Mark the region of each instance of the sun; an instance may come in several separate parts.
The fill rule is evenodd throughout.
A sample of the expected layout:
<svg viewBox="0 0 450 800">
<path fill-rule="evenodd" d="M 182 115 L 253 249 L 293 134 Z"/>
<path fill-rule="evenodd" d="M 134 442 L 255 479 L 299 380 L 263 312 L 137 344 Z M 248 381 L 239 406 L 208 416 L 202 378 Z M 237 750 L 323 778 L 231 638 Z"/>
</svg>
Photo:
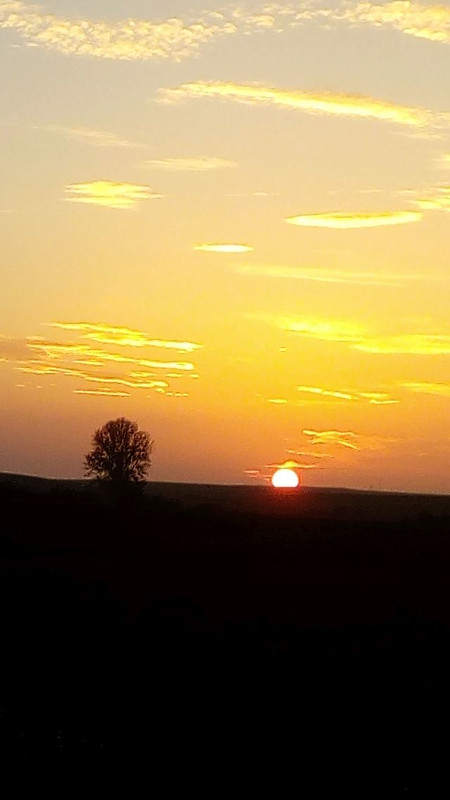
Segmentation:
<svg viewBox="0 0 450 800">
<path fill-rule="evenodd" d="M 297 473 L 293 469 L 285 468 L 281 468 L 276 471 L 272 476 L 271 480 L 273 487 L 278 488 L 297 488 L 299 485 L 299 478 Z"/>
</svg>

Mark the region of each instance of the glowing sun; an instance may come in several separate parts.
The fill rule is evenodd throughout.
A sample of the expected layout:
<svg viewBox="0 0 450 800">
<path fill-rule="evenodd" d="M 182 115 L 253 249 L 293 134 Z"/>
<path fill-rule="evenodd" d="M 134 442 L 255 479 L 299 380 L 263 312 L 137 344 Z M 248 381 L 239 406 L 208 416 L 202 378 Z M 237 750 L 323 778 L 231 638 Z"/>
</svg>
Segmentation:
<svg viewBox="0 0 450 800">
<path fill-rule="evenodd" d="M 273 475 L 271 479 L 272 485 L 276 488 L 297 488 L 299 484 L 299 478 L 297 474 L 293 469 L 285 468 L 281 468 L 276 471 Z"/>
</svg>

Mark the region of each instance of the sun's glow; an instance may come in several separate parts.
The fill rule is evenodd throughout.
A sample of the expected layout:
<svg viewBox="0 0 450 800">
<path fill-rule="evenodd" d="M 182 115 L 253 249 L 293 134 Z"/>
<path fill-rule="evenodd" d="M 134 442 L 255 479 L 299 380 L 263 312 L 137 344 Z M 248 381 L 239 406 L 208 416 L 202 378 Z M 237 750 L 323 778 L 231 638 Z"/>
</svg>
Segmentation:
<svg viewBox="0 0 450 800">
<path fill-rule="evenodd" d="M 297 488 L 299 484 L 299 479 L 298 475 L 294 470 L 286 468 L 281 468 L 276 471 L 273 475 L 271 480 L 272 484 L 275 488 Z"/>
</svg>

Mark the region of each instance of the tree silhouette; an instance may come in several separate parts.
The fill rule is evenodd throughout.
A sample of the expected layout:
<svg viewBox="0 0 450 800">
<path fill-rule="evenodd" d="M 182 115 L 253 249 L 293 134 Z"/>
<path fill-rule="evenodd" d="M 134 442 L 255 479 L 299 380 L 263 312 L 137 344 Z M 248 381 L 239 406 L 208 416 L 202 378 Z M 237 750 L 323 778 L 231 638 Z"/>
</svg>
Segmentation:
<svg viewBox="0 0 450 800">
<path fill-rule="evenodd" d="M 143 481 L 151 465 L 150 455 L 153 447 L 153 442 L 147 432 L 138 430 L 137 423 L 122 417 L 109 421 L 95 432 L 92 438 L 92 449 L 84 458 L 84 474 L 89 477 L 93 476 L 102 481 L 112 481 L 117 485 L 122 484 L 137 483 Z"/>
</svg>

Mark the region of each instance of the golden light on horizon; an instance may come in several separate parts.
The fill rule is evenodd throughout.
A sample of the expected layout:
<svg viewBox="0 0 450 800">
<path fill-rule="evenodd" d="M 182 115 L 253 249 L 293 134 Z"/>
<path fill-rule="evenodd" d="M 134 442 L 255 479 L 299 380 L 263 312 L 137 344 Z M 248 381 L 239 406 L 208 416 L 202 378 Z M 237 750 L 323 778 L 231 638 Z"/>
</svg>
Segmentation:
<svg viewBox="0 0 450 800">
<path fill-rule="evenodd" d="M 275 488 L 287 488 L 294 489 L 298 487 L 300 482 L 297 472 L 292 469 L 288 468 L 281 468 L 276 470 L 271 479 L 272 486 Z"/>
</svg>

